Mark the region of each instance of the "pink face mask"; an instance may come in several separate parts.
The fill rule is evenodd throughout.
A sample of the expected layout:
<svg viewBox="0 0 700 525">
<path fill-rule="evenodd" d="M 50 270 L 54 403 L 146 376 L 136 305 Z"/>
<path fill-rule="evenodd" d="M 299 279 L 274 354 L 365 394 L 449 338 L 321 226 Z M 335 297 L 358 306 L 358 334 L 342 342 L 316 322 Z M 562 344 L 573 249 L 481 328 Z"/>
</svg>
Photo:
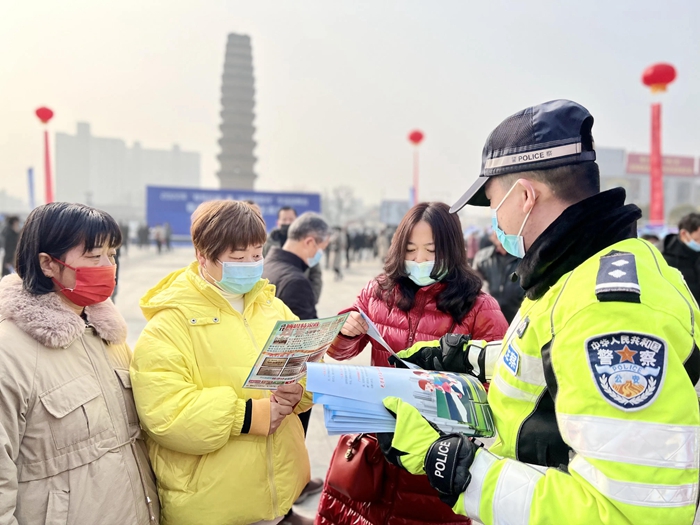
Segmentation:
<svg viewBox="0 0 700 525">
<path fill-rule="evenodd" d="M 59 260 L 54 258 L 54 260 L 65 267 L 74 271 L 76 275 L 76 285 L 71 289 L 67 288 L 54 278 L 52 278 L 53 282 L 58 285 L 62 294 L 69 300 L 76 305 L 84 307 L 103 302 L 109 298 L 112 294 L 116 285 L 116 265 L 74 268 Z"/>
</svg>

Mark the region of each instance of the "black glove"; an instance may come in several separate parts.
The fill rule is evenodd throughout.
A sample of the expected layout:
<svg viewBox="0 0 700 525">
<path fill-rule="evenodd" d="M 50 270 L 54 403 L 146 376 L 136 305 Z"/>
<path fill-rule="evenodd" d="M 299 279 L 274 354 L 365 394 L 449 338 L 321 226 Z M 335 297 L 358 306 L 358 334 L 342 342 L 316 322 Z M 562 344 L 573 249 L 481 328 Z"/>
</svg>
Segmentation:
<svg viewBox="0 0 700 525">
<path fill-rule="evenodd" d="M 398 357 L 404 360 L 415 364 L 425 370 L 433 370 L 460 373 L 471 373 L 474 367 L 469 363 L 467 350 L 468 344 L 471 339 L 470 335 L 450 333 L 442 337 L 439 341 L 419 342 L 407 349 L 397 353 Z M 393 354 L 389 359 L 389 363 L 398 368 L 406 367 Z"/>
<path fill-rule="evenodd" d="M 426 474 L 431 485 L 438 491 L 441 500 L 451 507 L 455 505 L 459 497 L 466 489 L 471 479 L 469 469 L 473 463 L 476 452 L 481 445 L 461 434 L 444 435 L 434 424 L 426 420 L 415 407 L 395 397 L 387 397 L 383 401 L 386 408 L 397 420 L 395 433 L 379 433 L 377 437 L 382 451 L 389 462 L 415 475 Z"/>
<path fill-rule="evenodd" d="M 437 490 L 442 501 L 451 507 L 455 506 L 460 495 L 465 491 L 471 480 L 470 468 L 473 462 L 479 446 L 462 434 L 450 434 L 440 438 L 432 444 L 425 458 L 424 468 L 431 486 Z"/>
</svg>

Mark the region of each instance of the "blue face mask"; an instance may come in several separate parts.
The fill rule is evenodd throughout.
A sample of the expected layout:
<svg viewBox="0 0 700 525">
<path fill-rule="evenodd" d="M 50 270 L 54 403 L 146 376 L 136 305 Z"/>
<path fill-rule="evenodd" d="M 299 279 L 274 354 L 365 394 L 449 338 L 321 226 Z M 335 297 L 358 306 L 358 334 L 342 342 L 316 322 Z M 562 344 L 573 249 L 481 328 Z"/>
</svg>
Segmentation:
<svg viewBox="0 0 700 525">
<path fill-rule="evenodd" d="M 416 263 L 415 261 L 405 260 L 405 266 L 406 272 L 411 280 L 416 284 L 421 287 L 433 284 L 438 281 L 431 277 L 431 274 L 434 268 L 435 261 L 427 261 L 420 263 Z"/>
<path fill-rule="evenodd" d="M 690 249 L 696 252 L 700 252 L 700 243 L 699 243 L 693 239 L 692 238 L 689 242 L 685 243 Z"/>
<path fill-rule="evenodd" d="M 313 257 L 309 259 L 307 259 L 307 263 L 310 268 L 314 267 L 320 263 L 323 253 L 323 251 L 319 249 Z"/>
<path fill-rule="evenodd" d="M 249 292 L 262 277 L 264 260 L 262 259 L 256 262 L 223 262 L 219 261 L 222 267 L 222 277 L 220 281 L 215 281 L 220 288 L 228 293 L 241 295 Z"/>
<path fill-rule="evenodd" d="M 517 183 L 517 181 L 509 190 L 496 208 L 491 210 L 492 214 L 492 228 L 496 233 L 498 239 L 505 251 L 514 256 L 519 258 L 523 258 L 525 254 L 524 243 L 524 239 L 521 234 L 534 206 L 528 212 L 517 235 L 507 234 L 498 226 L 497 212 L 515 187 Z"/>
</svg>

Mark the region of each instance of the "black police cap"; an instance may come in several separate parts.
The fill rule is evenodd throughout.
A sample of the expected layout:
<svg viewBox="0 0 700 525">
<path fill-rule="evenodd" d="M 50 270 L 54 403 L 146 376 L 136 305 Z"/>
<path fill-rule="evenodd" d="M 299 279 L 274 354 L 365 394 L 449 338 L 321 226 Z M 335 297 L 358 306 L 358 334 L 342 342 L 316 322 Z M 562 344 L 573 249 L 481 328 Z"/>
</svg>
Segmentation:
<svg viewBox="0 0 700 525">
<path fill-rule="evenodd" d="M 465 194 L 450 208 L 453 214 L 467 205 L 490 206 L 485 194 L 484 187 L 489 177 L 534 170 L 546 169 L 596 160 L 592 135 L 593 117 L 586 108 L 572 101 L 561 99 L 551 101 L 525 109 L 509 117 L 499 124 L 489 136 L 483 149 L 480 175 Z"/>
</svg>

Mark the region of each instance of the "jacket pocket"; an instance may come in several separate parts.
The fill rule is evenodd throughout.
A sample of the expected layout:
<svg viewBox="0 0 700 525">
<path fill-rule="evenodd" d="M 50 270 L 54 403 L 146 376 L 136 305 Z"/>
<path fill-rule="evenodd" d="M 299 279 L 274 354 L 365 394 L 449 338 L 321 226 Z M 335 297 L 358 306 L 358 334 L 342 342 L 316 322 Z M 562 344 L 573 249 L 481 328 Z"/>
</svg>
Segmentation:
<svg viewBox="0 0 700 525">
<path fill-rule="evenodd" d="M 39 396 L 43 406 L 49 414 L 49 423 L 56 448 L 61 449 L 80 442 L 85 441 L 109 428 L 110 424 L 110 417 L 98 381 L 91 375 L 87 374 L 76 378 Z"/>
<path fill-rule="evenodd" d="M 139 419 L 134 400 L 129 370 L 125 369 L 115 369 L 115 372 L 119 380 L 119 382 L 122 388 L 122 393 L 126 407 L 127 417 L 129 425 L 139 425 Z"/>
<path fill-rule="evenodd" d="M 68 520 L 69 498 L 69 493 L 64 491 L 53 491 L 49 493 L 47 512 L 46 513 L 45 525 L 66 525 Z"/>
</svg>

